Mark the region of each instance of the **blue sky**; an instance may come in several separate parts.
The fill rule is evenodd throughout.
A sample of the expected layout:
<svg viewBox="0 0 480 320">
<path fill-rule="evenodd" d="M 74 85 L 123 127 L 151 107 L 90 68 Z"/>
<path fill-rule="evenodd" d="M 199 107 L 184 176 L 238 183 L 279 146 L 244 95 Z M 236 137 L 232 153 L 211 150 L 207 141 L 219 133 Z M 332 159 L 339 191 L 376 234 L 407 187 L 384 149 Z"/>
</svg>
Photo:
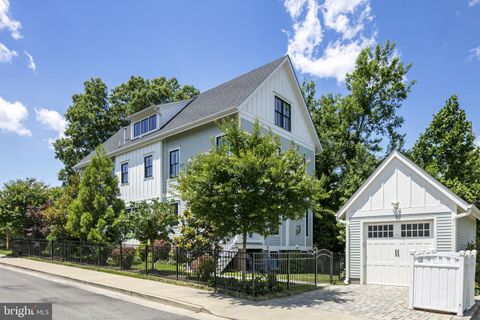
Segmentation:
<svg viewBox="0 0 480 320">
<path fill-rule="evenodd" d="M 84 81 L 92 77 L 101 77 L 110 88 L 134 75 L 150 78 L 160 76 L 177 77 L 181 83 L 195 85 L 202 91 L 288 53 L 292 56 L 299 78 L 316 80 L 318 93 L 344 93 L 343 76 L 352 68 L 355 54 L 364 46 L 391 40 L 396 42 L 403 61 L 414 63 L 408 78 L 418 81 L 399 113 L 406 118 L 403 130 L 407 135 L 407 147 L 411 146 L 449 96 L 456 93 L 473 124 L 475 133 L 480 136 L 480 0 L 432 1 L 319 0 L 225 1 L 38 1 L 0 0 L 0 151 L 0 183 L 16 178 L 37 177 L 52 185 L 58 185 L 57 173 L 61 166 L 48 143 L 60 135 L 66 124 L 62 116 L 70 104 L 72 93 L 81 92 Z"/>
</svg>

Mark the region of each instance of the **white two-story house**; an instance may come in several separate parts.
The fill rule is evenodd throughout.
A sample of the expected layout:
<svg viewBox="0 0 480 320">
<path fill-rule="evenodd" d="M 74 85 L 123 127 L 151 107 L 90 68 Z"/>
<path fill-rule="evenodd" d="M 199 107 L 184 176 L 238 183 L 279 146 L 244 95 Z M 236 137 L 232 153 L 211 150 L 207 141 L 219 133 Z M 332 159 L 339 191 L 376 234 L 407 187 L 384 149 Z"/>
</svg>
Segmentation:
<svg viewBox="0 0 480 320">
<path fill-rule="evenodd" d="M 149 107 L 129 117 L 130 125 L 118 131 L 102 145 L 115 162 L 115 172 L 120 184 L 121 197 L 126 203 L 157 198 L 166 201 L 175 201 L 179 214 L 185 209 L 185 203 L 180 199 L 175 197 L 172 189 L 179 172 L 185 168 L 188 160 L 197 154 L 212 148 L 212 139 L 220 144 L 222 133 L 214 121 L 227 117 L 236 117 L 244 130 L 251 130 L 256 118 L 264 128 L 269 128 L 281 138 L 282 148 L 287 149 L 293 141 L 310 162 L 308 173 L 314 174 L 315 156 L 321 149 L 320 143 L 302 94 L 290 60 L 288 56 L 276 60 L 204 92 L 192 99 L 159 105 Z M 278 234 L 264 238 L 256 234 L 248 239 L 248 249 L 267 249 L 271 251 L 288 250 L 298 250 L 307 251 L 312 249 L 313 221 L 312 212 L 307 211 L 302 219 L 282 221 Z M 224 249 L 235 250 L 241 245 L 241 237 L 235 237 L 224 244 Z M 79 171 L 90 162 L 93 152 L 75 166 Z"/>
</svg>

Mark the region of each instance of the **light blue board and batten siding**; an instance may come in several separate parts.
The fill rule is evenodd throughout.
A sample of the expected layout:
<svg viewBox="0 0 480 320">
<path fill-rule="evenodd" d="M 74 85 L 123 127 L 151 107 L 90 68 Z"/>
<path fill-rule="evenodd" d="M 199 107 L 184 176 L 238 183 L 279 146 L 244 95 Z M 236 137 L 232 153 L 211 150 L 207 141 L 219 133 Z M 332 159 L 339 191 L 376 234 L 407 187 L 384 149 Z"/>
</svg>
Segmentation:
<svg viewBox="0 0 480 320">
<path fill-rule="evenodd" d="M 159 142 L 155 142 L 116 156 L 114 160 L 115 162 L 115 173 L 120 183 L 119 187 L 122 199 L 127 202 L 144 200 L 161 197 L 160 190 L 160 174 L 161 166 L 160 164 L 162 155 Z M 151 155 L 153 160 L 152 165 L 153 172 L 151 178 L 145 178 L 144 173 L 144 157 Z M 121 165 L 128 162 L 128 183 L 125 184 L 121 184 Z"/>
<path fill-rule="evenodd" d="M 356 218 L 352 218 L 349 222 L 349 227 L 350 259 L 350 278 L 355 279 L 360 279 L 361 267 L 361 223 L 362 219 Z M 436 247 L 437 251 L 447 252 L 452 250 L 452 213 L 448 212 L 443 213 L 439 213 L 435 215 L 436 219 L 436 224 L 434 232 L 436 233 Z M 407 222 L 409 218 L 414 219 L 420 219 L 425 215 L 419 214 L 413 214 L 403 218 Z M 368 222 L 368 220 L 364 220 L 362 221 Z"/>
<path fill-rule="evenodd" d="M 170 151 L 178 148 L 180 155 L 180 171 L 185 169 L 189 159 L 191 159 L 196 155 L 202 152 L 205 152 L 213 148 L 212 139 L 222 134 L 221 131 L 214 122 L 207 124 L 167 138 L 164 140 L 163 149 L 164 154 L 163 161 L 163 190 L 167 190 L 167 186 L 169 178 L 169 159 Z M 166 197 L 167 193 L 162 196 Z"/>
</svg>

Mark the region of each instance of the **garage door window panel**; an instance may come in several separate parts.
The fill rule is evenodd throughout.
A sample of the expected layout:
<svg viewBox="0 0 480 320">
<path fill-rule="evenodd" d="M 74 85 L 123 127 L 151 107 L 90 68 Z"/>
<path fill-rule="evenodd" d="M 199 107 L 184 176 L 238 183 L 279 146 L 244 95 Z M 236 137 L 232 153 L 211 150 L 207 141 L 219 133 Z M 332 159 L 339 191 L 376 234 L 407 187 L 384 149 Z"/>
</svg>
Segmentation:
<svg viewBox="0 0 480 320">
<path fill-rule="evenodd" d="M 393 224 L 386 224 L 382 225 L 369 225 L 368 228 L 368 238 L 393 238 Z"/>
<path fill-rule="evenodd" d="M 401 224 L 401 237 L 404 238 L 423 238 L 430 237 L 430 223 L 403 223 L 405 224 Z"/>
</svg>

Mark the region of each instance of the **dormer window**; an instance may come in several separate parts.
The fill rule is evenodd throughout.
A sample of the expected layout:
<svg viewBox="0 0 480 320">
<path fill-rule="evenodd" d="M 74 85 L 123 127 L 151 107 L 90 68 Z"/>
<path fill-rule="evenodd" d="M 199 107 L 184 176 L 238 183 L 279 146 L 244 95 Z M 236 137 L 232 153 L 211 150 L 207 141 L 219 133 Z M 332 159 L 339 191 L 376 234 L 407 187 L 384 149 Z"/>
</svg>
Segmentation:
<svg viewBox="0 0 480 320">
<path fill-rule="evenodd" d="M 134 123 L 133 128 L 133 135 L 134 137 L 138 137 L 145 134 L 149 132 L 157 129 L 157 117 L 158 116 L 154 115 Z"/>
</svg>

